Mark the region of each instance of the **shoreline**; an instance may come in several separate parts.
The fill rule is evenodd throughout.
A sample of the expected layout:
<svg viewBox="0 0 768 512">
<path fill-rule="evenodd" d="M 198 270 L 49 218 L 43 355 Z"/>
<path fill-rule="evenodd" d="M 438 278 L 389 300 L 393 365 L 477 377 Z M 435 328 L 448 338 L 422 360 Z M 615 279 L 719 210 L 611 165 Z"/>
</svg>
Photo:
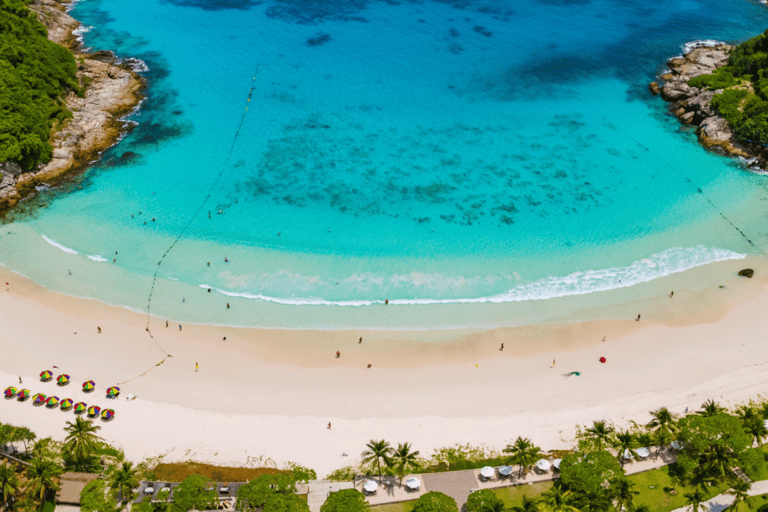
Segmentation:
<svg viewBox="0 0 768 512">
<path fill-rule="evenodd" d="M 754 278 L 731 279 L 724 288 L 657 298 L 643 304 L 643 319 L 602 319 L 487 330 L 411 331 L 305 331 L 189 325 L 165 327 L 164 320 L 152 316 L 150 326 L 162 350 L 145 333 L 146 316 L 91 300 L 74 298 L 46 289 L 2 267 L 0 280 L 11 283 L 0 293 L 0 327 L 15 346 L 0 363 L 0 379 L 4 386 L 17 385 L 19 375 L 28 389 L 75 398 L 117 410 L 115 420 L 101 424 L 100 435 L 124 450 L 131 461 L 166 453 L 167 461 L 194 459 L 215 464 L 258 465 L 269 459 L 279 466 L 291 460 L 316 469 L 320 475 L 357 461 L 357 455 L 371 437 L 411 443 L 426 456 L 435 448 L 466 442 L 498 449 L 517 435 L 528 436 L 545 449 L 570 448 L 577 425 L 604 418 L 621 425 L 649 421 L 648 411 L 664 405 L 676 413 L 712 397 L 726 406 L 758 398 L 768 380 L 768 350 L 762 340 L 768 328 L 768 281 L 756 256 L 747 261 L 719 262 L 693 274 L 720 273 L 748 265 L 757 270 Z M 6 400 L 0 408 L 0 421 L 26 425 L 42 436 L 64 437 L 63 425 L 74 415 Z M 67 388 L 39 382 L 35 376 L 44 369 L 70 373 L 74 383 Z M 104 399 L 105 388 L 120 383 L 123 395 L 114 401 Z M 96 393 L 83 396 L 78 382 L 96 380 Z M 139 395 L 133 402 L 122 399 L 129 394 Z M 581 371 L 581 376 L 562 377 L 572 371 Z"/>
<path fill-rule="evenodd" d="M 81 83 L 89 82 L 84 98 L 79 98 L 71 91 L 66 94 L 65 103 L 74 116 L 62 126 L 56 127 L 52 133 L 53 157 L 51 161 L 40 165 L 37 169 L 24 173 L 16 164 L 4 163 L 0 178 L 0 218 L 11 214 L 23 200 L 34 197 L 37 187 L 56 186 L 87 170 L 104 151 L 118 143 L 135 126 L 123 118 L 134 112 L 144 99 L 145 80 L 130 68 L 130 58 L 118 65 L 111 52 L 82 53 L 83 47 L 74 33 L 83 25 L 66 12 L 73 3 L 62 0 L 35 0 L 29 7 L 48 30 L 48 38 L 70 51 L 78 62 L 77 76 Z"/>
</svg>

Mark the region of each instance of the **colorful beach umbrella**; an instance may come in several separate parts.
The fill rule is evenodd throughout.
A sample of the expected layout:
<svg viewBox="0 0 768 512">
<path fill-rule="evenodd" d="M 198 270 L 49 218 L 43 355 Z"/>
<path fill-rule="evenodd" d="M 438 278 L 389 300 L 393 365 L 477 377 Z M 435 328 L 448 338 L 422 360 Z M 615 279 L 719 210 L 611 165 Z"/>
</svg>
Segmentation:
<svg viewBox="0 0 768 512">
<path fill-rule="evenodd" d="M 89 416 L 94 417 L 92 416 L 96 416 L 100 413 L 101 409 L 99 406 L 93 406 L 89 407 L 87 412 Z"/>
<path fill-rule="evenodd" d="M 86 410 L 87 406 L 87 404 L 83 402 L 78 402 L 74 407 L 74 412 L 76 413 L 80 413 Z"/>
<path fill-rule="evenodd" d="M 59 404 L 59 398 L 55 396 L 50 396 L 52 397 L 48 397 L 46 401 L 46 406 L 51 407 L 55 406 Z"/>
<path fill-rule="evenodd" d="M 70 376 L 66 374 L 62 374 L 57 377 L 57 382 L 59 385 L 63 385 L 68 384 L 70 380 Z"/>
<path fill-rule="evenodd" d="M 30 395 L 30 391 L 26 389 L 21 389 L 17 394 L 17 399 L 20 400 L 26 400 Z"/>
<path fill-rule="evenodd" d="M 4 392 L 6 397 L 11 397 L 15 396 L 17 392 L 17 388 L 13 387 L 7 387 Z"/>
<path fill-rule="evenodd" d="M 71 408 L 73 404 L 73 403 L 72 399 L 66 398 L 60 401 L 60 407 L 63 411 L 64 410 Z"/>
<path fill-rule="evenodd" d="M 52 374 L 50 371 L 46 370 L 46 371 L 41 372 L 40 377 L 42 381 L 47 381 L 51 379 L 52 378 Z"/>
<path fill-rule="evenodd" d="M 45 402 L 46 398 L 47 398 L 45 394 L 41 393 L 37 393 L 39 394 L 34 395 L 33 399 L 35 404 L 39 404 Z"/>
<path fill-rule="evenodd" d="M 95 387 L 95 382 L 91 380 L 84 382 L 82 386 L 82 390 L 87 392 L 92 391 Z"/>
<path fill-rule="evenodd" d="M 114 386 L 107 389 L 107 397 L 111 397 L 110 398 L 118 396 L 120 392 L 120 388 L 116 386 Z"/>
<path fill-rule="evenodd" d="M 114 410 L 110 409 L 104 409 L 106 410 L 102 411 L 101 415 L 103 419 L 108 420 L 114 417 Z"/>
</svg>

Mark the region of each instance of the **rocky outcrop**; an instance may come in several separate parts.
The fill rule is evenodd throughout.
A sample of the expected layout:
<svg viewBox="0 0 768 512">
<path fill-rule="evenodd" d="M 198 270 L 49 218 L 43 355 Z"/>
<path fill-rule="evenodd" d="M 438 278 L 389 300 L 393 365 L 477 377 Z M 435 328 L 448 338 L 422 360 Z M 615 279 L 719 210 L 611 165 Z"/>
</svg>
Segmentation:
<svg viewBox="0 0 768 512">
<path fill-rule="evenodd" d="M 749 268 L 742 270 L 738 272 L 738 275 L 743 277 L 752 278 L 754 274 L 754 270 Z"/>
<path fill-rule="evenodd" d="M 47 26 L 49 39 L 69 48 L 73 52 L 78 65 L 78 74 L 81 84 L 88 84 L 84 98 L 79 98 L 72 92 L 65 97 L 67 106 L 74 116 L 62 126 L 56 127 L 52 135 L 53 159 L 30 172 L 23 173 L 17 165 L 10 163 L 0 163 L 0 213 L 12 207 L 22 199 L 35 191 L 35 187 L 46 184 L 53 184 L 64 177 L 80 170 L 118 140 L 132 126 L 119 118 L 135 109 L 142 99 L 143 79 L 130 69 L 130 63 L 118 65 L 112 52 L 81 53 L 80 45 L 73 33 L 81 24 L 67 14 L 65 3 L 53 0 L 37 0 L 28 7 L 38 14 L 38 19 Z"/>
<path fill-rule="evenodd" d="M 694 126 L 700 142 L 704 147 L 722 154 L 745 158 L 751 167 L 768 170 L 768 151 L 763 147 L 738 140 L 730 126 L 716 111 L 711 105 L 713 97 L 723 90 L 711 91 L 689 86 L 688 81 L 697 76 L 711 73 L 717 68 L 726 64 L 732 47 L 726 44 L 720 44 L 716 46 L 695 48 L 683 56 L 670 59 L 667 63 L 670 71 L 658 77 L 665 83 L 662 87 L 654 81 L 649 86 L 651 92 L 658 91 L 662 98 L 671 103 L 669 110 L 684 124 Z"/>
</svg>

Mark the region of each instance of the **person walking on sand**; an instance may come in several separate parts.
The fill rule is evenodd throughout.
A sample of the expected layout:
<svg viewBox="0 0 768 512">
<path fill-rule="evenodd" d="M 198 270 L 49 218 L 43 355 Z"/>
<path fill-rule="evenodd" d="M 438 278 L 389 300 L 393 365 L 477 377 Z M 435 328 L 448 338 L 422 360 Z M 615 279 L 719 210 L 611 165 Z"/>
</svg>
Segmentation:
<svg viewBox="0 0 768 512">
<path fill-rule="evenodd" d="M 673 289 L 669 295 L 670 298 L 673 298 L 674 296 L 674 292 Z"/>
<path fill-rule="evenodd" d="M 166 319 L 165 326 L 167 328 L 169 327 L 169 323 Z"/>
<path fill-rule="evenodd" d="M 336 358 L 339 358 L 340 356 L 340 351 L 337 351 L 336 354 Z"/>
<path fill-rule="evenodd" d="M 19 384 L 22 384 L 22 378 L 23 377 L 19 376 Z"/>
<path fill-rule="evenodd" d="M 182 331 L 182 326 L 183 325 L 179 324 L 179 331 Z"/>
<path fill-rule="evenodd" d="M 503 351 L 504 349 L 504 343 L 501 343 L 500 349 L 498 350 Z"/>
<path fill-rule="evenodd" d="M 102 332 L 100 327 L 98 325 L 97 328 L 98 333 L 101 333 Z"/>
<path fill-rule="evenodd" d="M 198 364 L 196 361 L 196 370 L 195 370 L 197 373 L 199 366 L 198 368 Z"/>
<path fill-rule="evenodd" d="M 327 429 L 330 430 L 331 430 L 331 422 L 328 422 L 328 424 Z"/>
<path fill-rule="evenodd" d="M 359 343 L 362 343 L 363 338 L 361 336 L 359 339 Z"/>
<path fill-rule="evenodd" d="M 555 364 L 556 360 L 555 362 L 555 359 L 553 359 L 552 368 L 554 368 Z"/>
<path fill-rule="evenodd" d="M 639 321 L 641 317 L 641 313 L 640 315 L 639 313 L 636 319 L 636 321 Z"/>
<path fill-rule="evenodd" d="M 227 301 L 226 308 L 226 309 L 230 309 L 230 305 Z"/>
</svg>

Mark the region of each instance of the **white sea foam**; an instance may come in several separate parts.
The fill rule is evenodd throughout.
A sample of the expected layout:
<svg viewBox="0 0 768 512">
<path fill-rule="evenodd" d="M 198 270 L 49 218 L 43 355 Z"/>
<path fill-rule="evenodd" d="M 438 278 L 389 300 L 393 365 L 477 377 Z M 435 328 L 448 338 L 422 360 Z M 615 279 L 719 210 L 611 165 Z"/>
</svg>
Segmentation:
<svg viewBox="0 0 768 512">
<path fill-rule="evenodd" d="M 107 259 L 100 255 L 87 255 L 87 258 L 93 261 L 98 262 L 104 262 L 108 261 Z"/>
<path fill-rule="evenodd" d="M 41 235 L 44 240 L 51 245 L 67 253 L 76 255 L 80 253 L 55 241 L 51 239 L 44 235 Z"/>
<path fill-rule="evenodd" d="M 85 34 L 93 29 L 93 27 L 80 24 L 80 26 L 72 31 L 72 33 L 76 38 L 76 39 L 81 45 L 84 44 L 83 39 L 84 34 Z"/>
<path fill-rule="evenodd" d="M 130 58 L 123 59 L 118 61 L 118 64 L 123 65 L 123 64 L 128 65 L 129 68 L 135 72 L 140 73 L 149 71 L 149 68 L 145 61 L 142 60 L 142 59 L 130 57 Z"/>
<path fill-rule="evenodd" d="M 697 48 L 719 46 L 717 45 L 725 44 L 724 42 L 715 40 L 697 40 L 683 44 L 681 48 L 684 54 L 688 53 L 693 50 Z"/>
<path fill-rule="evenodd" d="M 543 300 L 558 297 L 579 295 L 627 287 L 642 283 L 699 266 L 719 261 L 744 259 L 746 255 L 723 249 L 715 249 L 699 246 L 690 248 L 672 248 L 633 263 L 628 266 L 576 272 L 566 276 L 557 276 L 547 277 L 531 283 L 514 287 L 506 292 L 490 296 L 469 298 L 432 299 L 428 298 L 406 299 L 389 299 L 389 305 L 414 305 L 464 303 L 494 303 L 517 302 L 531 300 Z M 261 300 L 280 304 L 293 305 L 349 306 L 356 307 L 377 304 L 384 304 L 384 300 L 328 300 L 318 297 L 293 297 L 283 298 L 244 292 L 235 292 L 215 288 L 217 292 L 228 296 Z M 401 281 L 411 276 L 389 276 L 389 280 Z M 201 288 L 214 288 L 205 284 L 200 284 Z M 423 275 L 419 274 L 419 280 L 423 280 Z"/>
</svg>

